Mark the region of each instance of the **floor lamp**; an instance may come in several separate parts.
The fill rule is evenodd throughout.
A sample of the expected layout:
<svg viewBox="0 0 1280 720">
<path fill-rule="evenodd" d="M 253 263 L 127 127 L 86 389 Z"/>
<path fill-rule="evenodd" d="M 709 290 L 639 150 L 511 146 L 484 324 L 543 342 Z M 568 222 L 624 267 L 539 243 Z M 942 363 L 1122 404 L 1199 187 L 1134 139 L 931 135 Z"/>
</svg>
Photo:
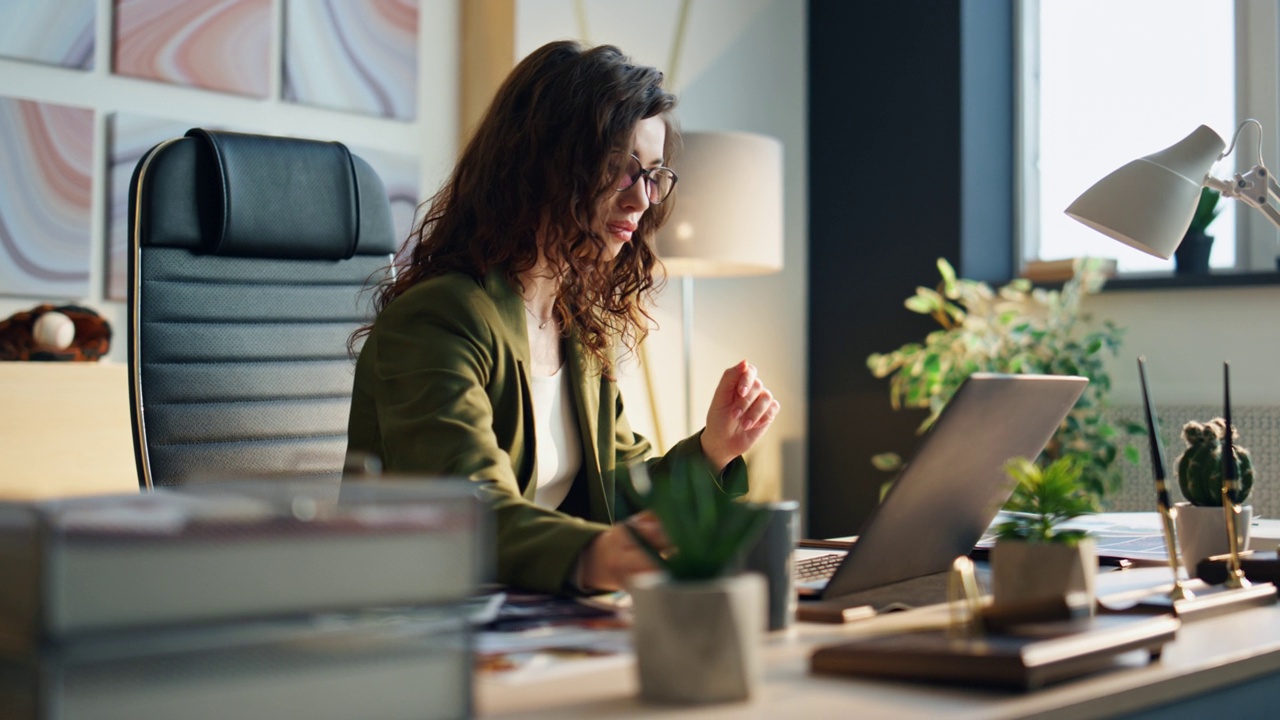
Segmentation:
<svg viewBox="0 0 1280 720">
<path fill-rule="evenodd" d="M 672 213 L 657 237 L 656 248 L 669 277 L 681 277 L 682 299 L 682 339 L 686 435 L 695 432 L 692 381 L 693 278 L 699 277 L 722 277 L 756 275 L 776 272 L 783 268 L 783 187 L 782 144 L 775 138 L 744 132 L 684 132 L 684 146 L 674 165 L 679 175 Z"/>
</svg>

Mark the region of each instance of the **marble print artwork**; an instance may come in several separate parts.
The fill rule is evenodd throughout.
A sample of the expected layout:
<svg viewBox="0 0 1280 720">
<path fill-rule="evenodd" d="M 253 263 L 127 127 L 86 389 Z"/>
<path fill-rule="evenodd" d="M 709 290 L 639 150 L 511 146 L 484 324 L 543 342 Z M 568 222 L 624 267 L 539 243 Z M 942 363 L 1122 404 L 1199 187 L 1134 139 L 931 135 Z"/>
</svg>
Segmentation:
<svg viewBox="0 0 1280 720">
<path fill-rule="evenodd" d="M 304 104 L 412 121 L 416 114 L 418 0 L 285 0 L 284 99 Z"/>
<path fill-rule="evenodd" d="M 0 98 L 0 277 L 0 295 L 37 297 L 43 300 L 76 300 L 88 296 L 90 274 L 93 132 L 94 115 L 92 110 L 9 98 Z"/>
<path fill-rule="evenodd" d="M 0 0 L 0 56 L 86 70 L 92 69 L 94 64 L 96 0 Z"/>
<path fill-rule="evenodd" d="M 110 300 L 125 300 L 127 296 L 127 267 L 129 244 L 128 233 L 128 193 L 131 176 L 138 162 L 149 149 L 162 141 L 184 135 L 187 130 L 201 125 L 195 121 L 185 122 L 126 113 L 116 113 L 108 121 L 108 216 L 106 266 L 106 276 L 104 284 L 104 296 Z"/>
<path fill-rule="evenodd" d="M 265 98 L 269 93 L 271 73 L 270 48 L 275 29 L 272 0 L 115 0 L 116 17 L 115 30 L 114 73 L 175 84 Z"/>
</svg>

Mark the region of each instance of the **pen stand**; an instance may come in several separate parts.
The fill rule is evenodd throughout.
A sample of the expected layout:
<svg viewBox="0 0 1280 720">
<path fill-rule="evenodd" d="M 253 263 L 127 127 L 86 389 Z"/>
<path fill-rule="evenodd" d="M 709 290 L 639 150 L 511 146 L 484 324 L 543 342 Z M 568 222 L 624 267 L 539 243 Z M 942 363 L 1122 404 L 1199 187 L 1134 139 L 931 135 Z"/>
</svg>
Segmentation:
<svg viewBox="0 0 1280 720">
<path fill-rule="evenodd" d="M 1246 578 L 1253 583 L 1270 584 L 1275 585 L 1280 579 L 1280 558 L 1276 551 L 1261 552 L 1248 551 L 1240 553 L 1240 566 Z M 1218 555 L 1201 560 L 1196 567 L 1196 577 L 1210 584 L 1219 584 L 1224 582 L 1228 576 L 1230 559 L 1228 555 Z"/>
<path fill-rule="evenodd" d="M 1211 585 L 1198 581 L 1183 583 L 1194 591 L 1194 597 L 1175 600 L 1168 598 L 1167 588 L 1145 591 L 1142 597 L 1133 602 L 1118 598 L 1109 598 L 1105 604 L 1100 605 L 1100 612 L 1108 614 L 1162 614 L 1171 613 L 1184 622 L 1191 622 L 1249 608 L 1270 605 L 1276 603 L 1276 587 L 1269 583 L 1259 583 L 1246 588 L 1228 588 L 1221 584 Z"/>
</svg>

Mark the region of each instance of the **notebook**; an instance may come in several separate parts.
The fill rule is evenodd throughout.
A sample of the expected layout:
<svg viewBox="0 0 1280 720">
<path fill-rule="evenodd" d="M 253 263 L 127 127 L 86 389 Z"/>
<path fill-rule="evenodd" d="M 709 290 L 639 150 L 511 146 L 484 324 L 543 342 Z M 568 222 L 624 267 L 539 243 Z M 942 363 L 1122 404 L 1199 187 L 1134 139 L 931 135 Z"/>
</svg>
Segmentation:
<svg viewBox="0 0 1280 720">
<path fill-rule="evenodd" d="M 829 579 L 796 583 L 802 597 L 844 600 L 848 596 L 920 579 L 928 584 L 925 592 L 945 598 L 945 575 L 955 558 L 969 553 L 1012 492 L 1013 484 L 1004 471 L 1005 462 L 1015 457 L 1037 457 L 1087 386 L 1088 378 L 1076 376 L 974 373 L 961 385 L 870 517 Z M 880 594 L 867 602 L 879 608 L 896 602 Z"/>
</svg>

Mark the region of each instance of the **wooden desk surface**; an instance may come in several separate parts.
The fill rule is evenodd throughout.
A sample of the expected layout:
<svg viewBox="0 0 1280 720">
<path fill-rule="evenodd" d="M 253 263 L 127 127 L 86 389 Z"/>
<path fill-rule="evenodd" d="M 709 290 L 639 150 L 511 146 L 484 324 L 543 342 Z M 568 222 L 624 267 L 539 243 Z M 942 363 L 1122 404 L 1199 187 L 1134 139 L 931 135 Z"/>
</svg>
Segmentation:
<svg viewBox="0 0 1280 720">
<path fill-rule="evenodd" d="M 138 492 L 129 406 L 127 366 L 113 363 L 0 362 L 0 458 L 4 464 L 0 474 L 0 499 L 39 499 L 79 495 Z"/>
<path fill-rule="evenodd" d="M 480 677 L 477 681 L 477 708 L 481 717 L 562 718 L 629 717 L 768 718 L 799 717 L 803 718 L 842 717 L 911 719 L 956 718 L 1094 718 L 1129 713 L 1196 696 L 1248 680 L 1280 673 L 1280 606 L 1257 608 L 1184 624 L 1159 661 L 1147 664 L 1142 654 L 1123 655 L 1121 667 L 1026 694 L 938 685 L 816 675 L 808 673 L 808 657 L 814 648 L 862 633 L 884 617 L 840 627 L 801 623 L 788 630 L 772 634 L 766 642 L 766 677 L 757 695 L 748 702 L 700 707 L 670 707 L 647 705 L 638 701 L 634 668 L 629 663 L 583 674 L 568 675 L 536 684 L 508 685 Z"/>
</svg>

